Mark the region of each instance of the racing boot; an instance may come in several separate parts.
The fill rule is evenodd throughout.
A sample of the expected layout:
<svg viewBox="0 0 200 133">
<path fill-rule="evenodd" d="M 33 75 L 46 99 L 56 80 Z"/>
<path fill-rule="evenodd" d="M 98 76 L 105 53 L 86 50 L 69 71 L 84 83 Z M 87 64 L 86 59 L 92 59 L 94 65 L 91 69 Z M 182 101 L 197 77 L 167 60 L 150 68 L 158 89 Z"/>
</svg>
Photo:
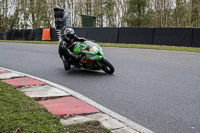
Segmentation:
<svg viewBox="0 0 200 133">
<path fill-rule="evenodd" d="M 83 59 L 83 57 L 79 55 L 76 55 L 75 58 L 76 59 L 75 64 L 76 67 L 81 68 Z"/>
<path fill-rule="evenodd" d="M 70 70 L 71 66 L 69 61 L 67 57 L 66 59 L 66 56 L 62 56 L 63 63 L 65 70 Z"/>
</svg>

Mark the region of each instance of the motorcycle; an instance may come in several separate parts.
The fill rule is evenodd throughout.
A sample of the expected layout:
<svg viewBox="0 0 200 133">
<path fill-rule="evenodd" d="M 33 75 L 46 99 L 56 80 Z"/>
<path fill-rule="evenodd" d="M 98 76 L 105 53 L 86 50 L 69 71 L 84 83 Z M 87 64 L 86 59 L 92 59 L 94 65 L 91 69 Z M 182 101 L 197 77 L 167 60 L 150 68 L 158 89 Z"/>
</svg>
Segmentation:
<svg viewBox="0 0 200 133">
<path fill-rule="evenodd" d="M 102 49 L 98 44 L 91 41 L 85 41 L 83 42 L 79 42 L 72 45 L 74 45 L 73 49 L 73 53 L 77 55 L 81 55 L 82 58 L 80 62 L 78 63 L 81 65 L 77 65 L 77 63 L 73 61 L 73 59 L 70 60 L 70 64 L 75 67 L 80 68 L 86 69 L 89 70 L 102 70 L 107 73 L 112 75 L 115 70 L 113 66 L 109 61 L 104 58 L 104 55 Z"/>
</svg>

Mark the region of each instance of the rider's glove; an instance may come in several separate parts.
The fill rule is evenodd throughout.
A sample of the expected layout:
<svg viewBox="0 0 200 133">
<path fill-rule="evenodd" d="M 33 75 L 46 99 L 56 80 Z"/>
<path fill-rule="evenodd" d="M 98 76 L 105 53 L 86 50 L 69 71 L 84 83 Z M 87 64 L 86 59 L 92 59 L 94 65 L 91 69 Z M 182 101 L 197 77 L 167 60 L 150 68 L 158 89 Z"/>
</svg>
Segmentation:
<svg viewBox="0 0 200 133">
<path fill-rule="evenodd" d="M 79 61 L 82 59 L 81 56 L 77 55 L 75 55 L 75 58 Z"/>
<path fill-rule="evenodd" d="M 90 41 L 94 43 L 95 43 L 95 40 L 92 40 L 88 39 L 88 41 Z"/>
</svg>

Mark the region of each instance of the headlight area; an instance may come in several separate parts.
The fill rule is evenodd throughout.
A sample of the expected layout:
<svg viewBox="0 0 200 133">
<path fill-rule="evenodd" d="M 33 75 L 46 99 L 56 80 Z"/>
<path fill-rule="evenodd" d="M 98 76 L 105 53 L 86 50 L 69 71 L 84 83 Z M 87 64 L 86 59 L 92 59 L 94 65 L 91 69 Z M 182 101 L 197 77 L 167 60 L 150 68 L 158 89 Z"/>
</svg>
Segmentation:
<svg viewBox="0 0 200 133">
<path fill-rule="evenodd" d="M 87 59 L 88 58 L 92 60 L 96 60 L 100 58 L 97 56 L 87 55 Z"/>
</svg>

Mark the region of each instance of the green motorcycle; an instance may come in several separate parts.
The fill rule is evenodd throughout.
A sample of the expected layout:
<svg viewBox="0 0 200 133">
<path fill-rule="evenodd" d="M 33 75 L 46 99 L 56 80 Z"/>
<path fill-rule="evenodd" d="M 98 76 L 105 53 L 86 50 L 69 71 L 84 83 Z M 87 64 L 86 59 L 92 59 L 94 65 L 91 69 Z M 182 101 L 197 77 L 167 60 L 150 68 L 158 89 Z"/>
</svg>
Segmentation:
<svg viewBox="0 0 200 133">
<path fill-rule="evenodd" d="M 81 42 L 75 43 L 73 49 L 73 53 L 77 55 L 81 55 L 83 57 L 81 61 L 80 62 L 80 66 L 77 67 L 76 63 L 73 63 L 73 61 L 71 61 L 71 65 L 78 68 L 81 68 L 89 70 L 102 70 L 109 74 L 112 74 L 114 72 L 114 68 L 112 64 L 107 60 L 104 57 L 104 55 L 101 47 L 96 43 L 89 41 L 84 41 L 86 42 Z"/>
</svg>

